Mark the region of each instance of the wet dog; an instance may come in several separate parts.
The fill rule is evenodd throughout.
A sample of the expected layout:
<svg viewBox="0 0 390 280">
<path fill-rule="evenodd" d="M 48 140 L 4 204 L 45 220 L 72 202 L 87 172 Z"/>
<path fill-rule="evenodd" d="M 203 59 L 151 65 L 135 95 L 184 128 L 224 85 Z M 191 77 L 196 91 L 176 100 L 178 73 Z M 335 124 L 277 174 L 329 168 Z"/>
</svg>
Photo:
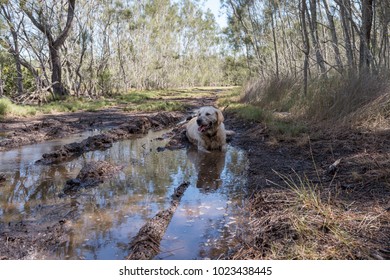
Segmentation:
<svg viewBox="0 0 390 280">
<path fill-rule="evenodd" d="M 203 151 L 210 151 L 215 150 L 226 151 L 226 136 L 227 134 L 231 135 L 235 132 L 225 130 L 224 122 L 224 117 L 221 111 L 214 107 L 210 106 L 206 106 L 200 108 L 197 116 L 191 119 L 186 126 L 186 133 L 187 137 L 191 143 L 197 146 L 198 150 Z"/>
</svg>

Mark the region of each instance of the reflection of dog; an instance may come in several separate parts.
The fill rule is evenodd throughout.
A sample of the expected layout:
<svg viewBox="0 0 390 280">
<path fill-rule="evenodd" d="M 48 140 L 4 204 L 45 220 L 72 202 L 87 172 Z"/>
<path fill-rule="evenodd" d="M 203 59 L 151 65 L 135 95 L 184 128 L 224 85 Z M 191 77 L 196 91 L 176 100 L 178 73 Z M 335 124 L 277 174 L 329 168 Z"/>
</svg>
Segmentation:
<svg viewBox="0 0 390 280">
<path fill-rule="evenodd" d="M 222 112 L 218 109 L 211 106 L 207 106 L 199 109 L 197 117 L 192 118 L 189 122 L 186 127 L 186 135 L 190 142 L 198 147 L 198 150 L 206 151 L 215 150 L 219 150 L 223 151 L 226 150 L 226 134 L 235 134 L 231 131 L 226 131 L 223 123 L 224 119 Z"/>
<path fill-rule="evenodd" d="M 219 188 L 222 184 L 221 175 L 225 165 L 225 152 L 214 151 L 209 153 L 198 153 L 196 149 L 190 147 L 187 151 L 187 156 L 190 161 L 194 164 L 197 174 L 197 187 L 204 191 L 215 190 Z"/>
</svg>

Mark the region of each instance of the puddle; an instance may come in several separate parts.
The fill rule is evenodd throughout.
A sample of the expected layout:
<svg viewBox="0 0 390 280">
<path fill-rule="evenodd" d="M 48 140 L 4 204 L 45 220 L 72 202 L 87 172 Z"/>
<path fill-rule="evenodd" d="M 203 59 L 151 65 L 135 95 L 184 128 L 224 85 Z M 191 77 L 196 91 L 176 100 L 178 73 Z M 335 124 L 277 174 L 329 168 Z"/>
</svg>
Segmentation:
<svg viewBox="0 0 390 280">
<path fill-rule="evenodd" d="M 165 132 L 150 132 L 146 137 L 118 142 L 114 143 L 110 149 L 90 152 L 75 160 L 61 164 L 46 166 L 32 164 L 44 154 L 59 145 L 75 141 L 75 138 L 22 147 L 8 152 L 0 153 L 0 172 L 5 173 L 7 178 L 6 185 L 0 188 L 0 219 L 4 222 L 16 221 L 22 219 L 37 220 L 41 205 L 54 205 L 70 201 L 81 215 L 72 224 L 73 230 L 68 239 L 56 253 L 56 259 L 123 259 L 129 254 L 129 243 L 143 225 L 159 211 L 168 207 L 175 187 L 179 186 L 183 181 L 189 181 L 190 185 L 184 194 L 161 243 L 161 251 L 155 259 L 216 259 L 231 246 L 236 229 L 238 220 L 243 218 L 240 211 L 246 178 L 247 159 L 244 152 L 233 147 L 229 146 L 226 153 L 199 153 L 191 149 L 157 152 L 157 147 L 164 146 L 165 141 L 155 140 Z M 94 188 L 81 191 L 79 196 L 62 198 L 58 197 L 67 179 L 76 177 L 83 165 L 93 160 L 104 160 L 123 167 L 122 171 L 113 178 Z"/>
</svg>

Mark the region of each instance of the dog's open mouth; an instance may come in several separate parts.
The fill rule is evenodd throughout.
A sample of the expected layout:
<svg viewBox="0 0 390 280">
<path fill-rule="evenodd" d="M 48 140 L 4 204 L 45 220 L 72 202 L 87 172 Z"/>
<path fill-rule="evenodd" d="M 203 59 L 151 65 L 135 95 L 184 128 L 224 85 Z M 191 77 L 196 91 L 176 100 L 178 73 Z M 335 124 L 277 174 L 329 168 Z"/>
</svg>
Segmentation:
<svg viewBox="0 0 390 280">
<path fill-rule="evenodd" d="M 202 133 L 206 131 L 209 127 L 209 125 L 199 125 L 198 127 L 198 131 Z"/>
</svg>

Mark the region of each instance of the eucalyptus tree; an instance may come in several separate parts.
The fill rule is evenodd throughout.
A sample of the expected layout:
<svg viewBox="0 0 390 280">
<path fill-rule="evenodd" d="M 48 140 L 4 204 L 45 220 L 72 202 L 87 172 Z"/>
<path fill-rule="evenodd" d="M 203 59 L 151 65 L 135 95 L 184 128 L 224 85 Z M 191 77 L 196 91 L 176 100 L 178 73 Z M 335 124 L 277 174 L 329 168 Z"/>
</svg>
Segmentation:
<svg viewBox="0 0 390 280">
<path fill-rule="evenodd" d="M 69 93 L 64 86 L 62 80 L 62 67 L 60 53 L 60 49 L 63 45 L 71 30 L 73 20 L 75 12 L 75 4 L 76 0 L 58 1 L 26 1 L 20 1 L 20 6 L 22 10 L 28 17 L 36 28 L 45 35 L 50 56 L 51 66 L 51 79 L 54 97 L 65 97 Z M 58 22 L 53 19 L 57 13 L 67 18 L 63 28 L 60 27 Z M 67 12 L 63 14 L 62 10 L 66 7 Z"/>
<path fill-rule="evenodd" d="M 302 77 L 306 81 L 311 78 L 326 76 L 330 73 L 338 73 L 342 75 L 346 72 L 354 74 L 381 71 L 384 67 L 389 68 L 389 42 L 388 29 L 390 21 L 389 13 L 390 7 L 389 1 L 361 0 L 267 0 L 222 0 L 228 15 L 228 27 L 226 33 L 232 49 L 239 50 L 246 56 L 247 65 L 252 76 L 258 76 L 262 77 L 290 75 Z"/>
</svg>

